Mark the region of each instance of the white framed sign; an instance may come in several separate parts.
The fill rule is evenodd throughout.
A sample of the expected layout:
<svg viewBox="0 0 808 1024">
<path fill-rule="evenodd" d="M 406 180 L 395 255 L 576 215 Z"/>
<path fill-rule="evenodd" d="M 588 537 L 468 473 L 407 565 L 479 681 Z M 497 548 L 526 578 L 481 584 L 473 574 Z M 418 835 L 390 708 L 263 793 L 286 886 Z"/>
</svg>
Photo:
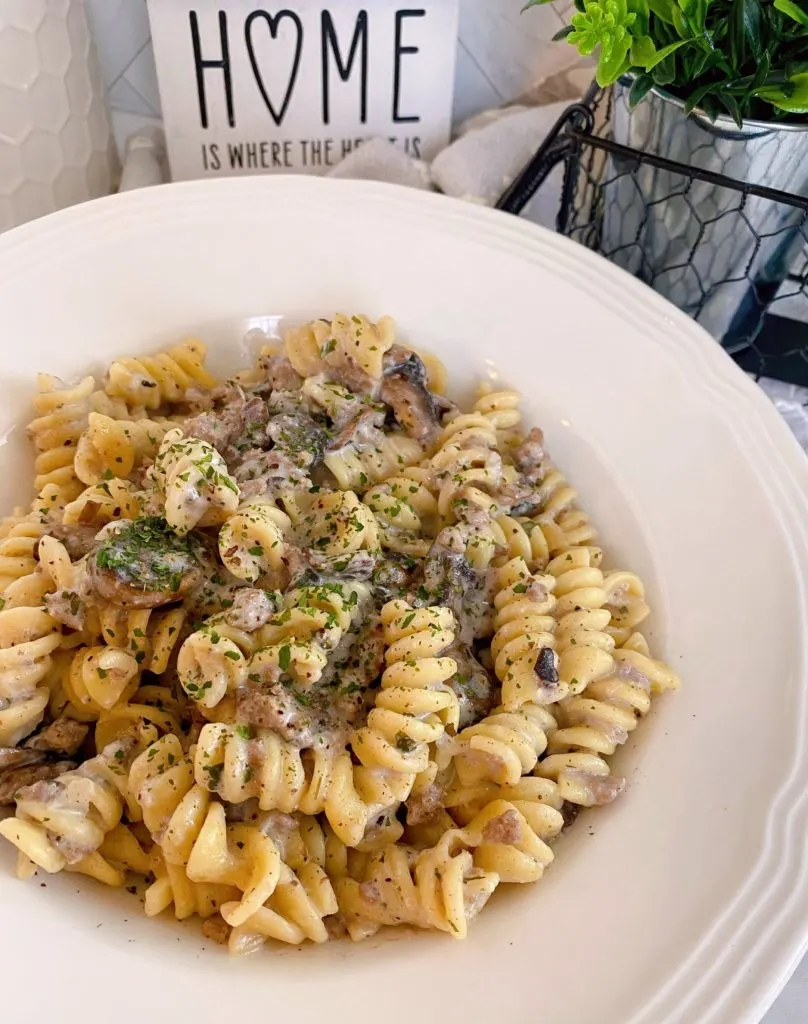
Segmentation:
<svg viewBox="0 0 808 1024">
<path fill-rule="evenodd" d="M 247 0 L 147 0 L 172 174 L 174 180 L 238 174 L 280 172 L 323 173 L 368 138 L 387 137 L 413 156 L 430 160 L 449 140 L 458 20 L 458 0 L 426 0 L 411 6 L 392 0 L 288 0 L 284 7 Z"/>
</svg>

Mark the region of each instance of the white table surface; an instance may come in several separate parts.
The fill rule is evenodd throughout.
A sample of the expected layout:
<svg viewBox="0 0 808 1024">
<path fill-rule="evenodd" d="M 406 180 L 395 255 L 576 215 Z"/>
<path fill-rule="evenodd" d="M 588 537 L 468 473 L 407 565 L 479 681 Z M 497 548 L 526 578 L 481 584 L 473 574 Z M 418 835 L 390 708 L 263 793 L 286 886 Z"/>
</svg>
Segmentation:
<svg viewBox="0 0 808 1024">
<path fill-rule="evenodd" d="M 792 978 L 788 983 L 769 1012 L 763 1019 L 763 1024 L 806 1024 L 808 1020 L 808 956 L 800 965 Z"/>
</svg>

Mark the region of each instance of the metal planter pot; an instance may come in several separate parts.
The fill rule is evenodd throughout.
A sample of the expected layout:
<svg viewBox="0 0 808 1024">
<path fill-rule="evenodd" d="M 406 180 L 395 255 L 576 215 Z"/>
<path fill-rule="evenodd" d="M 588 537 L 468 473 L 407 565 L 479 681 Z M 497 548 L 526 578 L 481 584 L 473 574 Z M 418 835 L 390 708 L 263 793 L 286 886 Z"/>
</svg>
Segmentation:
<svg viewBox="0 0 808 1024">
<path fill-rule="evenodd" d="M 806 240 L 804 212 L 798 208 L 668 171 L 610 156 L 606 170 L 601 249 L 609 258 L 648 283 L 699 322 L 717 338 L 732 348 L 734 339 L 754 337 L 764 299 L 771 299 L 789 272 Z M 732 178 L 742 183 L 757 183 L 797 195 L 808 195 L 808 127 L 799 125 L 747 122 L 741 131 L 730 118 L 718 118 L 715 123 L 697 112 L 686 118 L 681 100 L 655 89 L 632 111 L 627 104 L 631 81 L 624 79 L 614 85 L 612 124 L 613 140 L 634 149 Z"/>
</svg>

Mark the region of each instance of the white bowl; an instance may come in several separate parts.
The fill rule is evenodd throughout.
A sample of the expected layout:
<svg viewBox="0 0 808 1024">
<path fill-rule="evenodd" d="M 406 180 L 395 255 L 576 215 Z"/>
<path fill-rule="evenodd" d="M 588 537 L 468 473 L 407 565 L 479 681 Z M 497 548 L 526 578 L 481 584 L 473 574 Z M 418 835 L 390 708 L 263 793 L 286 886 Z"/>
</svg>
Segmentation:
<svg viewBox="0 0 808 1024">
<path fill-rule="evenodd" d="M 576 245 L 510 217 L 440 197 L 371 184 L 282 178 L 223 181 L 157 188 L 85 205 L 0 238 L 0 331 L 4 354 L 0 465 L 7 508 L 29 494 L 33 463 L 21 429 L 36 370 L 70 376 L 96 369 L 121 353 L 143 353 L 195 330 L 216 344 L 214 364 L 236 365 L 245 328 L 270 316 L 345 311 L 395 315 L 406 338 L 441 355 L 460 394 L 479 376 L 495 376 L 522 389 L 530 416 L 544 428 L 551 452 L 579 488 L 613 563 L 643 574 L 655 609 L 650 638 L 685 680 L 682 692 L 662 697 L 620 757 L 630 788 L 614 806 L 583 815 L 557 846 L 557 860 L 542 883 L 496 895 L 463 943 L 431 935 L 398 934 L 364 944 L 266 950 L 242 962 L 205 948 L 197 930 L 163 921 L 146 921 L 135 898 L 65 875 L 18 883 L 9 847 L 0 848 L 0 949 L 4 971 L 3 1020 L 39 1022 L 55 1010 L 66 1024 L 113 1014 L 117 1021 L 250 1019 L 258 1012 L 309 1021 L 547 1021 L 553 1024 L 735 1024 L 758 1020 L 799 958 L 808 938 L 806 831 L 806 608 L 808 463 L 767 400 L 700 329 L 646 288 Z"/>
</svg>

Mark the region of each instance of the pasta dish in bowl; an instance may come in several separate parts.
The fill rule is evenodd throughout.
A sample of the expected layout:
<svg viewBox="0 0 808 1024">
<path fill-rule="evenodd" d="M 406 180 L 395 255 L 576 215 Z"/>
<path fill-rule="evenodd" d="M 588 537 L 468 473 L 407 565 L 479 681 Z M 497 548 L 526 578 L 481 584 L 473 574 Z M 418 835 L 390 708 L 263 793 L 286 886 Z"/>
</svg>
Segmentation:
<svg viewBox="0 0 808 1024">
<path fill-rule="evenodd" d="M 612 802 L 624 785 L 607 760 L 649 710 L 652 696 L 678 686 L 676 674 L 653 657 L 640 628 L 649 611 L 640 577 L 621 568 L 604 569 L 595 531 L 569 483 L 546 455 L 541 430 L 523 426 L 516 391 L 485 388 L 467 412 L 442 396 L 443 367 L 397 342 L 393 319 L 339 314 L 288 331 L 281 351 L 265 345 L 256 362 L 220 384 L 205 367 L 205 347 L 194 339 L 152 357 L 115 359 L 98 388 L 92 376 L 71 387 L 41 375 L 29 434 L 38 453 L 33 507 L 5 520 L 0 556 L 6 564 L 0 627 L 5 671 L 0 676 L 1 787 L 16 809 L 0 831 L 18 849 L 18 873 L 73 871 L 115 887 L 145 877 L 145 912 L 205 917 L 204 933 L 241 954 L 273 939 L 293 944 L 343 935 L 362 940 L 386 924 L 438 929 L 460 939 L 499 884 L 536 882 L 553 858 L 552 842 L 579 808 Z"/>
<path fill-rule="evenodd" d="M 7 347 L 0 383 L 0 596 L 0 872 L 6 1017 L 26 1024 L 56 1012 L 68 1024 L 114 1009 L 120 1024 L 138 1024 L 144 1014 L 208 1024 L 264 1006 L 311 1022 L 334 1015 L 355 1021 L 532 1020 L 537 1012 L 555 1024 L 742 1024 L 759 1019 L 808 941 L 808 864 L 802 856 L 808 765 L 808 473 L 803 455 L 766 399 L 704 333 L 648 289 L 577 245 L 490 210 L 369 183 L 282 178 L 200 182 L 133 192 L 71 210 L 0 237 L 0 334 Z"/>
</svg>

